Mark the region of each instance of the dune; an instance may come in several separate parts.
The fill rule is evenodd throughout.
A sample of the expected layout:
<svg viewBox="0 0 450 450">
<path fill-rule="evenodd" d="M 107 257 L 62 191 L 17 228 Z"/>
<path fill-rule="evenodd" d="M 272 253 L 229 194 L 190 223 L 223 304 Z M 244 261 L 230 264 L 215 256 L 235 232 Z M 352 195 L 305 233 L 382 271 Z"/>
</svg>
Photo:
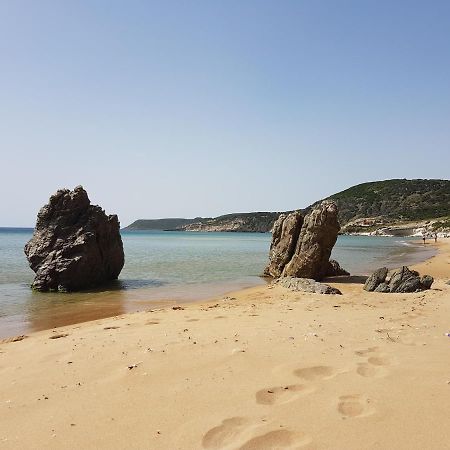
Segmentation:
<svg viewBox="0 0 450 450">
<path fill-rule="evenodd" d="M 417 266 L 419 272 L 432 274 L 436 280 L 431 290 L 412 294 L 384 294 L 363 292 L 361 279 L 356 278 L 331 284 L 343 292 L 342 296 L 311 294 L 292 292 L 280 286 L 258 286 L 204 302 L 170 308 L 161 308 L 33 333 L 26 337 L 0 343 L 0 445 L 6 449 L 123 449 L 440 449 L 449 447 L 450 377 L 448 359 L 450 340 L 444 333 L 450 331 L 450 286 L 446 282 L 449 276 L 450 242 L 437 243 L 439 251 L 435 257 Z"/>
</svg>

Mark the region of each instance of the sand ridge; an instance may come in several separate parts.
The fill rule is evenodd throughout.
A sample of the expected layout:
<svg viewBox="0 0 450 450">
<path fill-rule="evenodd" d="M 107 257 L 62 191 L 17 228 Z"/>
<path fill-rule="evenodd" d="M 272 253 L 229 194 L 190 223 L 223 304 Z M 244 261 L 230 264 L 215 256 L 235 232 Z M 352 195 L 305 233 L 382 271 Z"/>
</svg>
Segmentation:
<svg viewBox="0 0 450 450">
<path fill-rule="evenodd" d="M 411 294 L 381 294 L 364 292 L 360 283 L 332 283 L 343 292 L 342 296 L 296 293 L 278 286 L 255 287 L 200 304 L 183 305 L 181 309 L 162 308 L 34 333 L 23 339 L 0 343 L 0 448 L 11 449 L 135 448 L 148 449 L 448 449 L 449 437 L 447 423 L 450 410 L 450 375 L 448 363 L 450 339 L 443 334 L 450 330 L 450 286 L 445 283 L 449 274 L 449 243 L 441 242 L 437 256 L 418 268 L 438 278 L 430 291 Z"/>
</svg>

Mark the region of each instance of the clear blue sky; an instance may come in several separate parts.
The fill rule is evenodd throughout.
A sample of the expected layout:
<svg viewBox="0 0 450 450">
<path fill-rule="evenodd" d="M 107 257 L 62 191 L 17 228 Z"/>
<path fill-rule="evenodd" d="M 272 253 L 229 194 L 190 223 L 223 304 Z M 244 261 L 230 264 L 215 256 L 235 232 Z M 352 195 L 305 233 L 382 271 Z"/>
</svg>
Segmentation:
<svg viewBox="0 0 450 450">
<path fill-rule="evenodd" d="M 57 188 L 84 185 L 93 202 L 118 215 L 124 226 L 138 218 L 213 216 L 228 212 L 295 209 L 362 181 L 396 178 L 449 178 L 450 165 L 450 1 L 319 1 L 212 1 L 27 1 L 5 0 L 0 3 L 0 107 L 1 189 L 0 226 L 34 226 L 37 210 Z"/>
</svg>

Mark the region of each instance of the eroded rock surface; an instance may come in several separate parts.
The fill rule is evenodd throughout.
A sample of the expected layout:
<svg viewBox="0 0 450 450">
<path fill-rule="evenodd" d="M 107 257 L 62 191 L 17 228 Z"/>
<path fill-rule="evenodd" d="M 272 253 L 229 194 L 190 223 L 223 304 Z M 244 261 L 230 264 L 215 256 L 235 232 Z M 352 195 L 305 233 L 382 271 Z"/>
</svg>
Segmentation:
<svg viewBox="0 0 450 450">
<path fill-rule="evenodd" d="M 331 201 L 324 201 L 305 218 L 300 233 L 294 253 L 290 261 L 285 267 L 281 276 L 290 276 L 300 278 L 309 278 L 319 281 L 325 277 L 329 268 L 328 264 L 332 249 L 337 239 L 337 236 L 340 228 L 337 215 L 338 213 L 337 205 Z"/>
<path fill-rule="evenodd" d="M 366 281 L 364 288 L 367 291 L 371 291 L 388 293 L 402 293 L 415 292 L 429 289 L 434 281 L 433 277 L 429 275 L 420 276 L 420 274 L 416 271 L 410 270 L 408 267 L 404 266 L 403 267 L 393 272 L 389 279 L 387 279 L 388 269 L 384 267 L 374 272 Z"/>
<path fill-rule="evenodd" d="M 269 253 L 269 264 L 266 268 L 264 274 L 277 278 L 281 275 L 285 266 L 291 259 L 294 252 L 303 223 L 303 215 L 299 212 L 294 212 L 287 215 L 282 213 L 274 224 L 272 232 L 272 240 Z"/>
<path fill-rule="evenodd" d="M 100 206 L 91 205 L 87 193 L 82 187 L 78 186 L 72 191 L 67 189 L 59 190 L 51 197 L 48 204 L 39 211 L 36 225 L 32 239 L 26 244 L 24 250 L 31 268 L 36 274 L 32 287 L 37 290 L 44 291 L 74 291 L 97 286 L 117 278 L 124 264 L 124 257 L 123 246 L 120 234 L 120 225 L 117 215 L 106 215 Z"/>
<path fill-rule="evenodd" d="M 287 215 L 282 214 L 275 223 L 272 231 L 273 235 L 269 255 L 269 263 L 263 274 L 276 278 L 281 277 L 309 278 L 319 281 L 328 276 L 350 275 L 335 261 L 329 259 L 340 228 L 337 216 L 338 211 L 336 204 L 332 201 L 328 200 L 323 202 L 304 218 L 300 212 L 295 212 Z"/>
<path fill-rule="evenodd" d="M 328 277 L 341 276 L 349 276 L 350 274 L 349 272 L 342 268 L 338 262 L 336 260 L 330 259 L 328 262 L 327 270 L 325 275 Z"/>
<path fill-rule="evenodd" d="M 370 292 L 373 291 L 381 284 L 385 282 L 388 273 L 388 269 L 385 267 L 383 267 L 378 269 L 368 277 L 366 281 L 363 289 Z"/>
<path fill-rule="evenodd" d="M 342 293 L 337 289 L 326 284 L 318 282 L 312 279 L 291 277 L 281 277 L 274 282 L 274 283 L 294 291 L 298 291 L 311 293 L 326 294 L 336 294 L 341 295 Z"/>
</svg>

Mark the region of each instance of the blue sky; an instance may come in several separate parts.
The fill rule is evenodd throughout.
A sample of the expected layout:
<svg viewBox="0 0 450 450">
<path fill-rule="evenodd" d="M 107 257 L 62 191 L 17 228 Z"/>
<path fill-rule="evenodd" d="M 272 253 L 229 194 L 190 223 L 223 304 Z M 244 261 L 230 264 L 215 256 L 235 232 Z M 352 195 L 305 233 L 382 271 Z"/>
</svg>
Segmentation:
<svg viewBox="0 0 450 450">
<path fill-rule="evenodd" d="M 296 209 L 357 183 L 390 178 L 448 178 L 450 168 L 450 1 L 212 1 L 25 1 L 7 0 L 0 2 L 0 109 L 1 189 L 0 226 L 34 226 L 36 212 L 58 188 L 84 185 L 93 202 L 118 215 L 123 226 L 138 218 L 213 216 L 229 212 Z"/>
</svg>

